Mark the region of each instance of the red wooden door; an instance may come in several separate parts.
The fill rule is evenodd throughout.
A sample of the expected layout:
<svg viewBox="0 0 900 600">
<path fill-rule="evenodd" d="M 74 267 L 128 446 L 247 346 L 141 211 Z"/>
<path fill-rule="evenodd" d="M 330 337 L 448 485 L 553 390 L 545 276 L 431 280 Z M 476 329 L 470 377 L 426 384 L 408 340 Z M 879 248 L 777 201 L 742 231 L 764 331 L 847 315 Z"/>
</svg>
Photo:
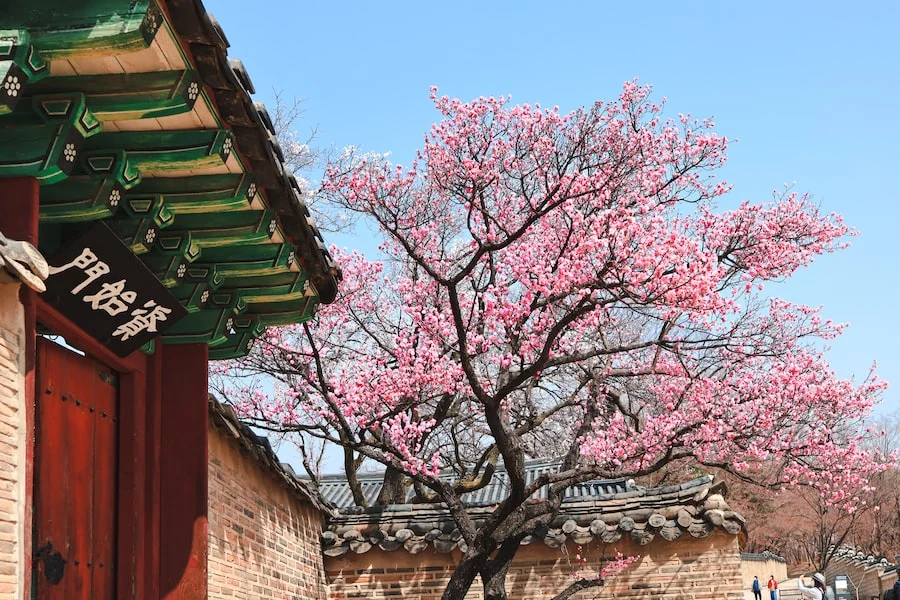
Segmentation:
<svg viewBox="0 0 900 600">
<path fill-rule="evenodd" d="M 95 360 L 82 356 L 52 342 L 39 337 L 36 395 L 36 424 L 34 502 L 34 585 L 37 600 L 74 599 L 107 600 L 115 597 L 116 516 L 117 501 L 118 397 L 116 374 Z"/>
</svg>

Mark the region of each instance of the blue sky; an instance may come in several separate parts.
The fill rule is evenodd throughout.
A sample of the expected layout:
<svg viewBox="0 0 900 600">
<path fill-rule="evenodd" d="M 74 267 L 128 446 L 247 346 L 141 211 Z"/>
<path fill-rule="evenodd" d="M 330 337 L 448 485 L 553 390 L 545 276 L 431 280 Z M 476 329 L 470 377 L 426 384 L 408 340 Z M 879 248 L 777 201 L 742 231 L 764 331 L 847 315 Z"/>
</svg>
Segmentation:
<svg viewBox="0 0 900 600">
<path fill-rule="evenodd" d="M 617 95 L 624 81 L 637 77 L 670 101 L 666 112 L 715 117 L 718 132 L 740 141 L 732 146 L 723 176 L 735 186 L 728 203 L 742 200 L 769 201 L 773 189 L 796 180 L 798 190 L 812 192 L 825 210 L 838 212 L 861 233 L 849 250 L 829 256 L 770 291 L 791 300 L 825 308 L 825 316 L 852 325 L 833 345 L 827 356 L 839 375 L 863 377 L 875 359 L 881 376 L 893 382 L 880 412 L 900 410 L 900 317 L 897 313 L 900 216 L 898 173 L 900 129 L 900 2 L 685 3 L 657 2 L 384 2 L 376 3 L 257 1 L 253 11 L 244 0 L 205 0 L 206 8 L 218 18 L 231 44 L 230 57 L 242 59 L 257 89 L 256 99 L 272 105 L 274 91 L 306 100 L 302 129 L 316 127 L 321 147 L 354 145 L 368 151 L 391 152 L 393 161 L 408 163 L 436 114 L 428 99 L 429 85 L 439 85 L 441 93 L 464 98 L 511 94 L 514 101 L 558 105 L 565 110 Z M 363 249 L 373 247 L 365 229 L 336 242 Z"/>
</svg>

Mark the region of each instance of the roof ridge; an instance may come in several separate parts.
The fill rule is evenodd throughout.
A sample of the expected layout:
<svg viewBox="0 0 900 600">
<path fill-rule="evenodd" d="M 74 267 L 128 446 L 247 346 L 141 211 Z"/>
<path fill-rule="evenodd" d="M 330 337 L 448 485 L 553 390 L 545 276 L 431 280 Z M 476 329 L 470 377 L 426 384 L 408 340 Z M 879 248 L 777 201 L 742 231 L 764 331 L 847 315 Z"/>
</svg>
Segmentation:
<svg viewBox="0 0 900 600">
<path fill-rule="evenodd" d="M 231 405 L 220 402 L 213 394 L 208 393 L 208 408 L 211 424 L 228 432 L 230 436 L 245 448 L 256 462 L 273 473 L 292 491 L 324 513 L 329 515 L 333 511 L 332 507 L 320 497 L 312 487 L 309 480 L 299 477 L 290 465 L 281 461 L 269 441 L 268 437 L 256 434 L 248 424 L 240 420 Z"/>
<path fill-rule="evenodd" d="M 704 538 L 721 529 L 728 535 L 746 535 L 744 518 L 728 506 L 723 497 L 715 492 L 714 476 L 706 475 L 682 484 L 628 491 L 612 494 L 566 498 L 560 510 L 549 523 L 539 526 L 521 542 L 523 546 L 541 540 L 549 547 L 558 548 L 569 540 L 579 545 L 599 540 L 604 543 L 613 543 L 626 536 L 639 545 L 646 545 L 658 536 L 671 542 L 685 534 L 695 538 Z M 446 553 L 458 549 L 465 551 L 465 542 L 446 506 L 440 503 L 424 504 L 399 504 L 369 507 L 342 507 L 327 520 L 327 528 L 321 537 L 325 556 L 339 556 L 348 552 L 363 553 L 376 547 L 388 551 L 402 547 L 413 555 L 433 546 L 436 551 Z M 494 511 L 495 502 L 468 506 L 469 516 L 476 521 L 484 519 Z"/>
</svg>

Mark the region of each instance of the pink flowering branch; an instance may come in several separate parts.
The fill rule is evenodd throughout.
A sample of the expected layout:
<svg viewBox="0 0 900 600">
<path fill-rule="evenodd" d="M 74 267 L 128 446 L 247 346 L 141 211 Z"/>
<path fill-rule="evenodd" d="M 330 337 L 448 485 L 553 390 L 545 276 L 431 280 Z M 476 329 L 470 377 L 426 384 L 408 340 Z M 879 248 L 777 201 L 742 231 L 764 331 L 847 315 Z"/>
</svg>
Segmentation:
<svg viewBox="0 0 900 600">
<path fill-rule="evenodd" d="M 588 589 L 606 586 L 608 581 L 618 576 L 634 562 L 638 560 L 640 556 L 625 556 L 617 550 L 615 558 L 605 562 L 594 577 L 581 577 L 581 571 L 587 565 L 587 558 L 581 553 L 582 549 L 579 545 L 575 560 L 576 564 L 573 574 L 574 581 L 563 590 L 554 596 L 551 600 L 565 600 L 572 597 L 579 592 Z"/>
</svg>

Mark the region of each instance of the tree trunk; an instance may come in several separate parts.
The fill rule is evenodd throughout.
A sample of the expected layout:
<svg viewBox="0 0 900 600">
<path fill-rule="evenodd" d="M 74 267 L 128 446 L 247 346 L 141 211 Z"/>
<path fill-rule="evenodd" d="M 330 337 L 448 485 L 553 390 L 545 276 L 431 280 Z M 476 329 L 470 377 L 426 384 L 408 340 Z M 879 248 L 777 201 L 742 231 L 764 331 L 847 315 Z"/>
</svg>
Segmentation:
<svg viewBox="0 0 900 600">
<path fill-rule="evenodd" d="M 357 476 L 357 465 L 353 454 L 353 450 L 347 447 L 343 447 L 344 459 L 344 467 L 347 480 L 349 486 L 356 506 L 364 507 L 368 506 L 368 504 Z"/>
<path fill-rule="evenodd" d="M 524 534 L 519 534 L 508 538 L 502 543 L 492 559 L 486 560 L 480 571 L 482 579 L 485 600 L 507 600 L 507 593 L 505 585 L 508 569 L 520 546 L 520 542 L 524 538 Z"/>
<path fill-rule="evenodd" d="M 508 561 L 499 567 L 488 570 L 482 568 L 482 575 L 484 595 L 484 600 L 507 600 L 507 592 L 505 586 L 505 582 L 510 562 Z"/>
<path fill-rule="evenodd" d="M 464 557 L 454 571 L 441 597 L 442 600 L 463 600 L 471 587 L 485 559 L 482 555 L 472 557 Z"/>
<path fill-rule="evenodd" d="M 387 465 L 384 475 L 382 488 L 375 503 L 380 506 L 392 504 L 404 504 L 406 501 L 406 494 L 407 488 L 404 484 L 404 476 L 402 472 Z"/>
</svg>

